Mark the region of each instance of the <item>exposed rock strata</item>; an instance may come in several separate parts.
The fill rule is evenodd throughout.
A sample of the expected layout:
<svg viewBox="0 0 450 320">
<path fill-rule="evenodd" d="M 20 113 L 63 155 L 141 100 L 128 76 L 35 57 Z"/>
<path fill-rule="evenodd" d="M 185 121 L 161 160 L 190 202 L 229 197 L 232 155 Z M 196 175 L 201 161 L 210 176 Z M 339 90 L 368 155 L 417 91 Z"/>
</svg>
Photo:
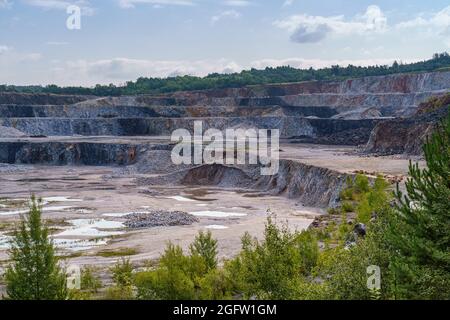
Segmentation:
<svg viewBox="0 0 450 320">
<path fill-rule="evenodd" d="M 0 104 L 30 105 L 69 105 L 73 104 L 93 98 L 89 96 L 73 95 L 67 95 L 45 94 L 43 93 L 39 94 L 17 93 L 0 93 Z"/>
<path fill-rule="evenodd" d="M 376 125 L 364 150 L 365 153 L 385 155 L 397 154 L 414 155 L 421 155 L 423 152 L 422 147 L 427 138 L 433 133 L 437 127 L 439 122 L 445 117 L 448 112 L 448 105 L 450 105 L 450 94 L 436 101 L 431 105 L 426 103 L 422 105 L 418 114 L 412 117 L 403 119 L 394 119 L 380 122 Z"/>
<path fill-rule="evenodd" d="M 73 135 L 94 136 L 151 136 L 170 135 L 175 129 L 184 128 L 193 133 L 195 118 L 139 118 L 97 119 L 63 118 L 4 118 L 0 120 L 0 125 L 15 128 L 32 136 L 69 136 Z M 262 129 L 279 129 L 281 137 L 287 138 L 294 137 L 308 137 L 312 139 L 319 138 L 333 134 L 340 134 L 350 130 L 360 129 L 365 132 L 356 144 L 365 143 L 377 120 L 358 120 L 320 119 L 311 119 L 300 117 L 280 117 L 268 116 L 266 117 L 218 117 L 197 119 L 202 121 L 204 130 L 211 128 L 222 130 L 229 128 L 250 127 Z"/>
<path fill-rule="evenodd" d="M 88 143 L 82 142 L 78 143 L 62 142 L 46 142 L 42 143 L 22 142 L 0 142 L 0 163 L 19 164 L 36 164 L 59 165 L 130 165 L 136 163 L 140 155 L 146 150 L 163 150 L 167 149 L 167 145 L 139 145 L 121 144 L 99 143 Z"/>
<path fill-rule="evenodd" d="M 204 129 L 215 128 L 222 130 L 226 128 L 251 127 L 266 129 L 279 129 L 282 138 L 296 137 L 311 142 L 338 144 L 365 144 L 378 119 L 385 117 L 407 116 L 415 113 L 418 105 L 430 97 L 440 96 L 450 88 L 450 72 L 435 72 L 433 73 L 409 74 L 353 79 L 344 81 L 317 81 L 297 83 L 251 86 L 240 88 L 183 92 L 161 95 L 149 95 L 110 97 L 100 97 L 67 95 L 0 93 L 0 126 L 11 127 L 31 136 L 94 135 L 128 136 L 147 135 L 170 135 L 173 130 L 180 128 L 192 129 L 195 120 L 203 120 Z"/>
<path fill-rule="evenodd" d="M 280 168 L 278 173 L 272 176 L 261 176 L 259 166 L 231 166 L 215 164 L 213 165 L 202 165 L 156 177 L 137 179 L 139 185 L 143 185 L 148 186 L 166 184 L 183 184 L 191 186 L 215 186 L 225 188 L 241 189 L 251 191 L 256 191 L 260 194 L 282 196 L 294 199 L 298 199 L 301 203 L 307 206 L 313 206 L 324 207 L 333 206 L 339 201 L 339 192 L 345 185 L 345 180 L 347 175 L 329 169 L 307 165 L 302 163 L 290 160 L 280 160 Z"/>
</svg>

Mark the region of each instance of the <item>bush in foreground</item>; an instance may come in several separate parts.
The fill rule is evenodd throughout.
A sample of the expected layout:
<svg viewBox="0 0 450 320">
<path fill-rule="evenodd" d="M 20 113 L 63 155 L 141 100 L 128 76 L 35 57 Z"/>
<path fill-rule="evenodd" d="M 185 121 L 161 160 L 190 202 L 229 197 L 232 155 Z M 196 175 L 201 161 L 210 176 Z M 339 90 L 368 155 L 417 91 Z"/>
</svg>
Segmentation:
<svg viewBox="0 0 450 320">
<path fill-rule="evenodd" d="M 30 209 L 28 214 L 22 216 L 19 227 L 14 232 L 13 238 L 9 252 L 12 263 L 7 269 L 5 276 L 7 287 L 7 294 L 10 299 L 19 300 L 51 300 L 66 299 L 68 295 L 66 284 L 66 276 L 63 270 L 58 266 L 58 260 L 55 255 L 55 249 L 48 235 L 48 228 L 42 224 L 40 203 L 33 196 L 31 199 Z"/>
</svg>

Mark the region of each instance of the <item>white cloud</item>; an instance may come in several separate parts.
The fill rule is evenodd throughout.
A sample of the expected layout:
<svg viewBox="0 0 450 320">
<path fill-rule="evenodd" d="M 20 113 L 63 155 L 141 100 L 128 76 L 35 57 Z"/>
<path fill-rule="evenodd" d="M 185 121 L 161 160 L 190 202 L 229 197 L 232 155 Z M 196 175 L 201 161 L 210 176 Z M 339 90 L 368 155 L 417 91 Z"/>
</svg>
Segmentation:
<svg viewBox="0 0 450 320">
<path fill-rule="evenodd" d="M 34 52 L 27 53 L 19 52 L 12 47 L 6 46 L 4 45 L 0 45 L 0 66 L 7 66 L 11 67 L 15 64 L 19 64 L 25 62 L 35 62 L 42 59 L 42 54 Z M 15 70 L 12 67 L 11 70 Z"/>
<path fill-rule="evenodd" d="M 283 20 L 274 21 L 274 25 L 280 28 L 285 29 L 290 32 L 292 42 L 307 43 L 319 42 L 331 34 L 344 35 L 378 33 L 384 32 L 388 29 L 387 18 L 378 6 L 372 5 L 367 8 L 365 13 L 348 20 L 343 16 L 332 16 L 328 17 L 320 16 L 314 16 L 303 14 L 291 16 Z"/>
<path fill-rule="evenodd" d="M 449 6 L 436 13 L 431 15 L 431 17 L 427 18 L 420 16 L 410 20 L 398 23 L 396 27 L 400 29 L 409 28 L 430 28 L 437 29 L 441 31 L 445 30 L 450 27 L 450 6 Z"/>
<path fill-rule="evenodd" d="M 66 0 L 24 0 L 24 2 L 32 6 L 39 7 L 48 10 L 65 10 L 72 5 L 76 5 L 80 7 L 83 15 L 87 15 L 89 16 L 94 14 L 95 10 L 92 6 L 88 0 L 64 1 Z"/>
<path fill-rule="evenodd" d="M 386 65 L 390 65 L 399 58 L 373 59 L 336 59 L 332 60 L 314 59 L 292 58 L 288 58 L 286 59 L 264 59 L 255 61 L 251 63 L 250 67 L 261 69 L 268 67 L 273 67 L 286 66 L 288 65 L 292 67 L 304 69 L 313 68 L 321 68 L 330 67 L 334 65 L 339 65 L 344 67 L 349 65 L 360 66 Z M 405 63 L 409 63 L 424 60 L 417 58 L 411 58 L 402 60 Z"/>
<path fill-rule="evenodd" d="M 42 59 L 42 54 L 40 53 L 28 53 L 26 54 L 22 54 L 18 56 L 20 62 L 21 61 L 29 61 L 33 62 L 38 61 Z"/>
<path fill-rule="evenodd" d="M 35 78 L 41 84 L 55 83 L 61 85 L 78 85 L 91 86 L 98 83 L 105 84 L 121 84 L 139 77 L 168 77 L 182 75 L 204 76 L 211 73 L 229 73 L 238 72 L 252 68 L 262 69 L 267 67 L 290 66 L 298 68 L 321 68 L 336 65 L 346 66 L 350 64 L 359 66 L 378 65 L 389 65 L 399 58 L 385 59 L 337 60 L 308 59 L 298 58 L 276 59 L 265 59 L 257 60 L 244 64 L 240 64 L 232 60 L 226 59 L 192 60 L 154 60 L 119 58 L 98 60 L 54 61 L 50 68 L 46 68 L 42 74 L 35 74 Z M 28 74 L 15 82 L 22 83 L 32 81 Z M 7 75 L 0 74 L 0 82 L 11 82 Z M 404 63 L 418 61 L 422 59 L 403 59 Z"/>
<path fill-rule="evenodd" d="M 252 5 L 253 3 L 251 1 L 241 0 L 227 0 L 223 2 L 224 5 L 238 7 L 247 7 Z"/>
<path fill-rule="evenodd" d="M 285 0 L 283 4 L 283 7 L 290 6 L 294 3 L 294 0 Z"/>
<path fill-rule="evenodd" d="M 5 53 L 11 50 L 12 48 L 8 46 L 2 45 L 0 45 L 0 55 Z"/>
<path fill-rule="evenodd" d="M 123 8 L 133 8 L 138 4 L 148 4 L 152 5 L 156 8 L 159 8 L 165 5 L 189 6 L 191 6 L 195 5 L 195 2 L 191 0 L 119 0 L 119 6 Z"/>
<path fill-rule="evenodd" d="M 241 16 L 241 14 L 235 10 L 226 10 L 228 11 L 224 11 L 217 15 L 214 15 L 211 19 L 211 24 L 213 25 L 225 18 L 235 19 L 239 19 Z"/>
<path fill-rule="evenodd" d="M 93 85 L 97 83 L 113 83 L 118 84 L 141 77 L 165 77 L 181 75 L 188 75 L 203 76 L 212 73 L 228 73 L 241 71 L 243 68 L 233 61 L 225 59 L 211 60 L 153 60 L 122 58 L 116 58 L 91 61 L 87 60 L 68 61 L 56 63 L 52 68 L 50 73 L 44 76 L 51 78 L 48 81 L 63 85 Z"/>
<path fill-rule="evenodd" d="M 8 0 L 0 0 L 0 9 L 6 8 L 10 8 L 12 6 L 12 2 Z"/>
<path fill-rule="evenodd" d="M 429 37 L 434 37 L 443 42 L 446 47 L 450 48 L 450 5 L 440 11 L 427 16 L 423 13 L 419 16 L 413 19 L 398 23 L 396 26 L 397 29 L 404 32 L 408 29 L 415 30 L 419 32 L 424 33 Z"/>
</svg>

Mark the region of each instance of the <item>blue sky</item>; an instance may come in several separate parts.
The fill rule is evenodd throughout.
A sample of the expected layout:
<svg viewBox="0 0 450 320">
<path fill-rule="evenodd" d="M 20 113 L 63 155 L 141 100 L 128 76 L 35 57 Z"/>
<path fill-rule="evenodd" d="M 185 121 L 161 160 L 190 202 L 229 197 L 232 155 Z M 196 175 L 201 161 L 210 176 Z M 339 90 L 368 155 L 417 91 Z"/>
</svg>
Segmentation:
<svg viewBox="0 0 450 320">
<path fill-rule="evenodd" d="M 259 0 L 67 0 L 0 0 L 0 83 L 25 84 L 93 85 L 97 83 L 123 83 L 141 76 L 170 76 L 182 74 L 205 75 L 212 72 L 232 72 L 253 67 L 262 68 L 268 66 L 289 65 L 303 68 L 328 66 L 334 64 L 346 65 L 350 63 L 361 65 L 392 63 L 395 59 L 407 62 L 429 58 L 435 52 L 450 51 L 450 5 L 448 0 L 425 1 L 421 0 Z M 66 26 L 67 15 L 66 8 L 72 4 L 79 6 L 82 13 L 80 30 L 69 30 Z"/>
</svg>

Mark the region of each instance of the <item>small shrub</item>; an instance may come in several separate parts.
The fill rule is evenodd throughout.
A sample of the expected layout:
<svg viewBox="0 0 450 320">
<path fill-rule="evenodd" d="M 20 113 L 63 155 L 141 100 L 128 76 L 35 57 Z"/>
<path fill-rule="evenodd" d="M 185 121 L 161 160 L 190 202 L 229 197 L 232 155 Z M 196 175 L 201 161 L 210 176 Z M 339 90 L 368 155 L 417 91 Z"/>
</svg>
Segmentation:
<svg viewBox="0 0 450 320">
<path fill-rule="evenodd" d="M 342 190 L 341 189 L 340 196 L 340 200 L 354 200 L 354 189 L 352 188 L 346 188 Z"/>
<path fill-rule="evenodd" d="M 346 184 L 345 188 L 341 190 L 340 195 L 340 200 L 353 200 L 354 192 L 354 184 L 353 179 L 349 176 L 347 176 L 346 180 Z"/>
<path fill-rule="evenodd" d="M 357 174 L 355 178 L 355 187 L 357 192 L 360 193 L 365 193 L 369 191 L 370 187 L 369 180 L 367 176 L 359 174 Z"/>
<path fill-rule="evenodd" d="M 213 239 L 210 231 L 205 233 L 201 231 L 196 237 L 194 241 L 190 246 L 190 251 L 192 256 L 197 255 L 204 259 L 208 270 L 213 269 L 217 267 L 217 240 Z"/>
<path fill-rule="evenodd" d="M 111 269 L 114 286 L 107 289 L 106 298 L 112 300 L 129 300 L 133 298 L 133 286 L 132 288 L 133 280 L 133 275 L 132 273 L 133 269 L 132 265 L 129 260 L 122 258 L 122 260 L 117 262 Z"/>
<path fill-rule="evenodd" d="M 86 267 L 82 269 L 81 278 L 81 290 L 85 290 L 93 293 L 97 293 L 100 288 L 102 287 L 102 283 L 99 277 L 95 276 L 94 273 L 94 269 L 91 267 Z"/>
<path fill-rule="evenodd" d="M 340 209 L 336 207 L 332 208 L 331 207 L 327 209 L 327 213 L 330 215 L 339 215 L 340 213 Z"/>
<path fill-rule="evenodd" d="M 137 249 L 133 248 L 119 248 L 115 250 L 105 250 L 101 251 L 96 254 L 97 256 L 106 257 L 115 257 L 130 256 L 138 254 L 139 252 Z"/>
<path fill-rule="evenodd" d="M 348 223 L 347 217 L 347 213 L 344 212 L 342 215 L 342 221 L 339 225 L 337 229 L 337 236 L 338 240 L 345 240 L 351 230 L 351 228 L 349 224 Z"/>
<path fill-rule="evenodd" d="M 347 201 L 344 201 L 342 204 L 341 208 L 344 213 L 353 212 L 354 210 L 354 206 L 351 202 Z"/>
<path fill-rule="evenodd" d="M 372 208 L 369 202 L 367 197 L 364 197 L 359 203 L 356 212 L 357 210 L 357 221 L 366 224 L 370 221 L 372 212 Z"/>
<path fill-rule="evenodd" d="M 302 231 L 298 236 L 296 240 L 298 248 L 300 255 L 301 264 L 303 273 L 307 275 L 311 272 L 312 268 L 317 264 L 319 253 L 319 248 L 316 236 L 314 234 L 312 231 Z"/>
<path fill-rule="evenodd" d="M 247 234 L 242 238 L 242 250 L 239 256 L 226 265 L 227 271 L 235 280 L 236 289 L 244 294 L 245 298 L 255 297 L 259 299 L 295 299 L 297 296 L 297 284 L 302 280 L 303 276 L 314 262 L 314 257 L 315 251 L 312 245 L 307 244 L 307 239 L 308 235 L 304 234 L 303 238 L 299 238 L 299 234 L 290 232 L 286 225 L 279 226 L 274 223 L 271 218 L 268 218 L 264 235 L 264 241 L 260 241 L 253 239 Z M 307 249 L 303 256 L 301 250 L 302 247 Z"/>
<path fill-rule="evenodd" d="M 137 288 L 137 295 L 139 299 L 190 300 L 196 299 L 196 292 L 194 282 L 191 276 L 195 275 L 190 264 L 190 258 L 184 255 L 181 247 L 168 243 L 164 253 L 161 257 L 160 264 L 155 270 L 140 272 L 135 276 L 135 284 Z"/>
</svg>

